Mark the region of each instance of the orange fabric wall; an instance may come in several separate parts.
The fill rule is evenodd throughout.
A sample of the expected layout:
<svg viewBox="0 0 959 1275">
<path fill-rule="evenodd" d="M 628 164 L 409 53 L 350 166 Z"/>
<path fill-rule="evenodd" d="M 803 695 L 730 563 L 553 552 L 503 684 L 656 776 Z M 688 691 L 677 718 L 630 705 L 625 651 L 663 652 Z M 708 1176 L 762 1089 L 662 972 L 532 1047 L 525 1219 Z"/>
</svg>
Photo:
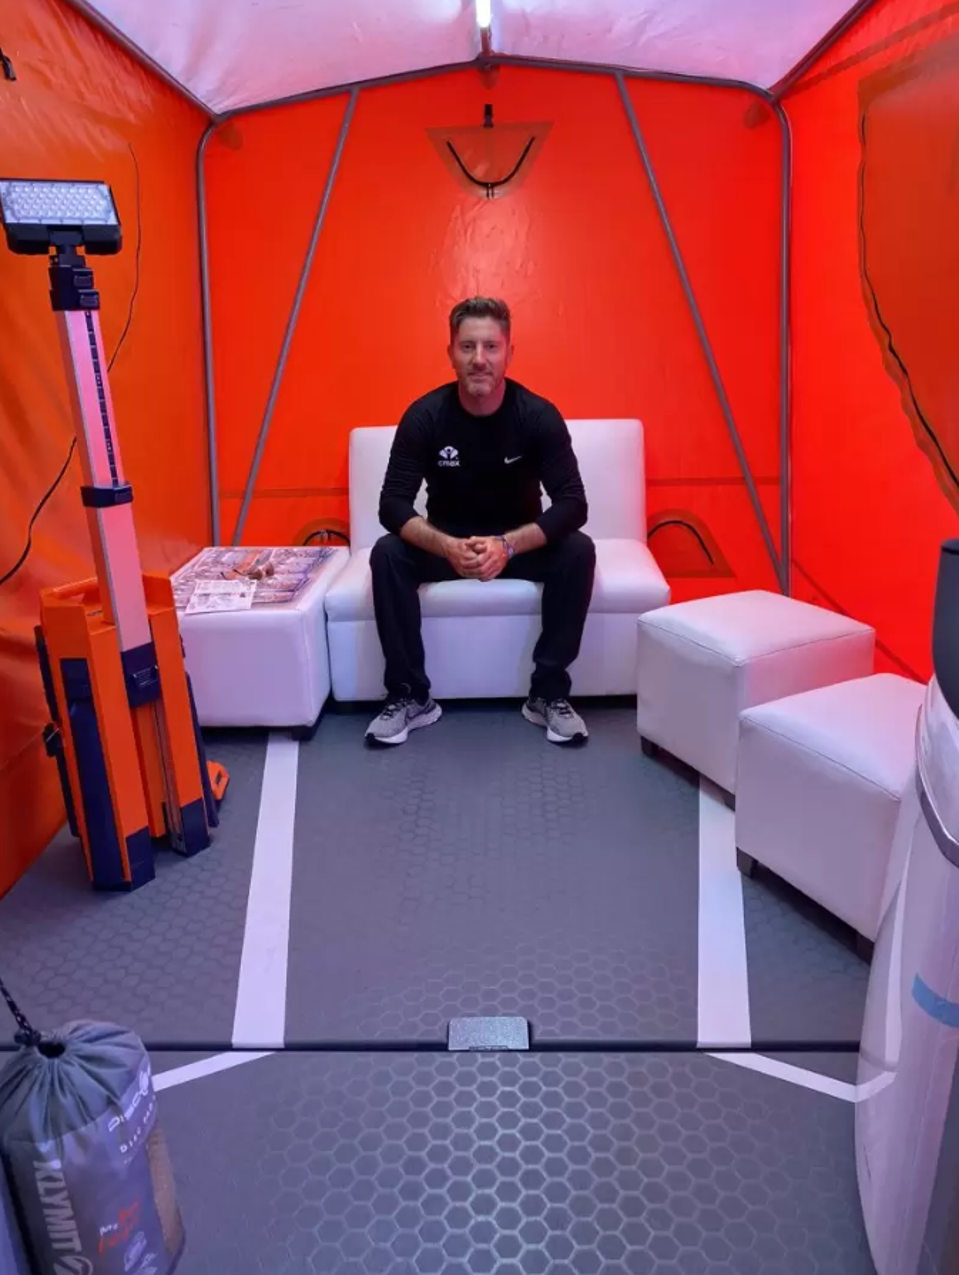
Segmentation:
<svg viewBox="0 0 959 1275">
<path fill-rule="evenodd" d="M 930 0 L 878 0 L 868 14 L 810 71 L 785 100 L 795 142 L 793 424 L 794 588 L 799 596 L 837 607 L 877 626 L 884 667 L 926 678 L 931 672 L 930 632 L 939 542 L 956 533 L 959 492 L 926 434 L 919 415 L 926 417 L 955 469 L 959 462 L 959 400 L 956 395 L 956 298 L 959 287 L 956 196 L 952 193 L 958 101 L 954 87 L 959 71 L 959 4 Z M 946 68 L 936 79 L 921 69 L 906 97 L 867 106 L 884 82 L 874 77 L 888 67 L 896 78 L 930 53 Z M 867 108 L 869 163 L 863 168 L 862 117 Z M 868 202 L 861 224 L 860 189 Z M 893 351 L 904 357 L 907 381 Z M 871 287 L 864 286 L 863 254 Z"/>
<path fill-rule="evenodd" d="M 145 568 L 170 570 L 209 538 L 209 516 L 194 171 L 196 147 L 205 123 L 202 115 L 58 0 L 0 0 L 0 39 L 17 72 L 15 83 L 0 79 L 0 146 L 4 176 L 107 179 L 113 188 L 124 227 L 124 249 L 116 258 L 92 258 L 102 301 L 101 320 L 108 354 L 112 356 L 128 317 L 136 277 L 138 165 L 141 215 L 139 288 L 130 327 L 111 376 L 121 454 L 135 493 L 135 515 Z M 65 819 L 54 764 L 45 754 L 40 733 L 48 719 L 33 643 L 39 588 L 85 577 L 91 570 L 88 535 L 78 493 L 79 465 L 75 454 L 63 481 L 34 526 L 32 552 L 20 572 L 0 589 L 0 893 L 4 892 Z M 16 561 L 24 547 L 30 516 L 66 460 L 73 430 L 43 258 L 16 256 L 0 245 L 0 576 Z"/>
<path fill-rule="evenodd" d="M 409 401 L 450 376 L 445 356 L 447 311 L 464 295 L 479 292 L 506 296 L 515 313 L 516 378 L 553 399 L 568 418 L 637 415 L 646 423 L 651 542 L 680 597 L 775 581 L 617 88 L 610 77 L 503 67 L 491 83 L 474 70 L 362 92 L 308 283 L 243 539 L 244 543 L 289 542 L 317 523 L 347 520 L 347 434 L 355 426 L 396 422 Z M 772 113 L 744 92 L 633 81 L 630 91 L 778 545 L 779 474 L 778 377 L 780 134 Z M 291 304 L 347 100 L 342 96 L 242 116 L 216 131 L 207 151 L 214 348 L 223 539 L 231 539 Z M 479 125 L 488 101 L 498 124 L 549 123 L 550 131 L 519 187 L 501 200 L 478 199 L 454 180 L 431 142 L 428 130 Z M 702 535 L 715 561 L 711 566 L 688 527 L 672 525 L 678 518 Z"/>
</svg>

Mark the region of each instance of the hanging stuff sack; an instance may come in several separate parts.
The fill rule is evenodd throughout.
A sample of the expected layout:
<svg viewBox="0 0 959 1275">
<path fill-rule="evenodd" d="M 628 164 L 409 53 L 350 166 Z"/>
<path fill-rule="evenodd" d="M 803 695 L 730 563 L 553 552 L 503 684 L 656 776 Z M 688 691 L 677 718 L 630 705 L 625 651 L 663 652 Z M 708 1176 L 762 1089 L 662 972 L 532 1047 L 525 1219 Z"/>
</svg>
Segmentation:
<svg viewBox="0 0 959 1275">
<path fill-rule="evenodd" d="M 0 1165 L 5 1173 L 31 1275 L 173 1275 L 183 1251 L 185 1239 L 170 1161 L 160 1126 L 149 1058 L 137 1034 L 108 1022 L 76 1021 L 46 1036 L 32 1029 L 0 981 L 0 991 L 18 1022 L 17 1051 L 0 1071 Z"/>
</svg>

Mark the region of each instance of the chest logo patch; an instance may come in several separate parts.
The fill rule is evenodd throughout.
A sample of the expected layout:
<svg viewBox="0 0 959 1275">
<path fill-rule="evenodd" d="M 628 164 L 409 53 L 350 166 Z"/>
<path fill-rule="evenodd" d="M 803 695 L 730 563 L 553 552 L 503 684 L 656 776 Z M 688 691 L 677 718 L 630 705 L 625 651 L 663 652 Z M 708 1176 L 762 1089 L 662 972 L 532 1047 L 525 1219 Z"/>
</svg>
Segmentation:
<svg viewBox="0 0 959 1275">
<path fill-rule="evenodd" d="M 438 464 L 441 467 L 460 467 L 460 460 L 458 450 L 451 446 L 447 446 L 440 449 Z"/>
</svg>

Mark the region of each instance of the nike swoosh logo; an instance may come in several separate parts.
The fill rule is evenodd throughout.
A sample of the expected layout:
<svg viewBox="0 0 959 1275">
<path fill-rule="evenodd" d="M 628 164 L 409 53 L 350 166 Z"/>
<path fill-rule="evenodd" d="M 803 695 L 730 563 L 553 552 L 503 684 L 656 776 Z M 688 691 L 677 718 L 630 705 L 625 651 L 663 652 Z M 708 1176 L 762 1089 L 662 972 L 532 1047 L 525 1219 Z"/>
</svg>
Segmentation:
<svg viewBox="0 0 959 1275">
<path fill-rule="evenodd" d="M 505 458 L 505 463 L 508 465 L 522 459 L 522 454 L 517 456 Z"/>
</svg>

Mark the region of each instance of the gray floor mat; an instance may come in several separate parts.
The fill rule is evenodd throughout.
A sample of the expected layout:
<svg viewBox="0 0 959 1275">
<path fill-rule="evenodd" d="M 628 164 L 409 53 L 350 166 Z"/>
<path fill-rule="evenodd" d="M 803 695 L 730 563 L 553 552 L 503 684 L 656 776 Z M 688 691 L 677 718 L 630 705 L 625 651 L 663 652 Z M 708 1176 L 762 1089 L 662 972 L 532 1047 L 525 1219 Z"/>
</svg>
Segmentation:
<svg viewBox="0 0 959 1275">
<path fill-rule="evenodd" d="M 288 983 L 288 1043 L 444 1042 L 448 1020 L 459 1015 L 514 1014 L 529 1018 L 538 1041 L 683 1047 L 696 1042 L 698 793 L 687 775 L 641 756 L 632 708 L 604 707 L 587 712 L 593 736 L 585 749 L 553 748 L 510 707 L 452 706 L 438 725 L 389 752 L 364 749 L 365 715 L 327 715 L 315 740 L 301 748 Z M 233 774 L 213 848 L 191 862 L 159 851 L 157 880 L 131 896 L 101 896 L 90 891 L 76 842 L 62 835 L 0 904 L 0 971 L 42 1029 L 79 1017 L 107 1018 L 133 1027 L 152 1045 L 219 1048 L 231 1038 L 266 734 L 216 732 L 210 750 Z M 754 1048 L 761 1050 L 824 1044 L 856 1045 L 869 969 L 799 895 L 764 875 L 743 883 Z M 8 1047 L 12 1033 L 0 1030 L 0 1048 Z"/>
<path fill-rule="evenodd" d="M 79 843 L 62 832 L 23 879 L 0 902 L 0 971 L 36 1027 L 47 1030 L 72 1019 L 89 1017 L 117 1022 L 138 1032 L 148 1042 L 193 1044 L 231 1039 L 266 740 L 265 733 L 217 733 L 208 744 L 209 756 L 227 767 L 231 781 L 211 847 L 188 861 L 163 848 L 156 853 L 156 879 L 132 894 L 98 894 L 90 888 Z"/>
<path fill-rule="evenodd" d="M 633 710 L 617 708 L 592 709 L 589 746 L 571 750 L 551 745 L 511 707 L 454 705 L 439 723 L 394 750 L 368 750 L 363 745 L 366 718 L 355 715 L 325 717 L 315 741 L 301 749 L 288 984 L 287 1042 L 444 1041 L 448 1020 L 461 1014 L 521 1015 L 530 1019 L 536 1039 L 692 1043 L 696 1040 L 698 844 L 698 792 L 688 779 L 642 757 Z"/>
<path fill-rule="evenodd" d="M 870 966 L 855 953 L 841 927 L 800 894 L 771 875 L 760 871 L 754 879 L 743 879 L 744 911 L 747 946 L 752 1036 L 757 1048 L 814 1044 L 856 1046 L 860 1038 Z"/>
<path fill-rule="evenodd" d="M 700 1055 L 375 1055 L 286 1053 L 166 1091 L 160 1097 L 161 1118 L 172 1154 L 189 1241 L 178 1275 L 430 1275 L 542 1275 L 874 1275 L 857 1200 L 852 1105 Z"/>
</svg>

